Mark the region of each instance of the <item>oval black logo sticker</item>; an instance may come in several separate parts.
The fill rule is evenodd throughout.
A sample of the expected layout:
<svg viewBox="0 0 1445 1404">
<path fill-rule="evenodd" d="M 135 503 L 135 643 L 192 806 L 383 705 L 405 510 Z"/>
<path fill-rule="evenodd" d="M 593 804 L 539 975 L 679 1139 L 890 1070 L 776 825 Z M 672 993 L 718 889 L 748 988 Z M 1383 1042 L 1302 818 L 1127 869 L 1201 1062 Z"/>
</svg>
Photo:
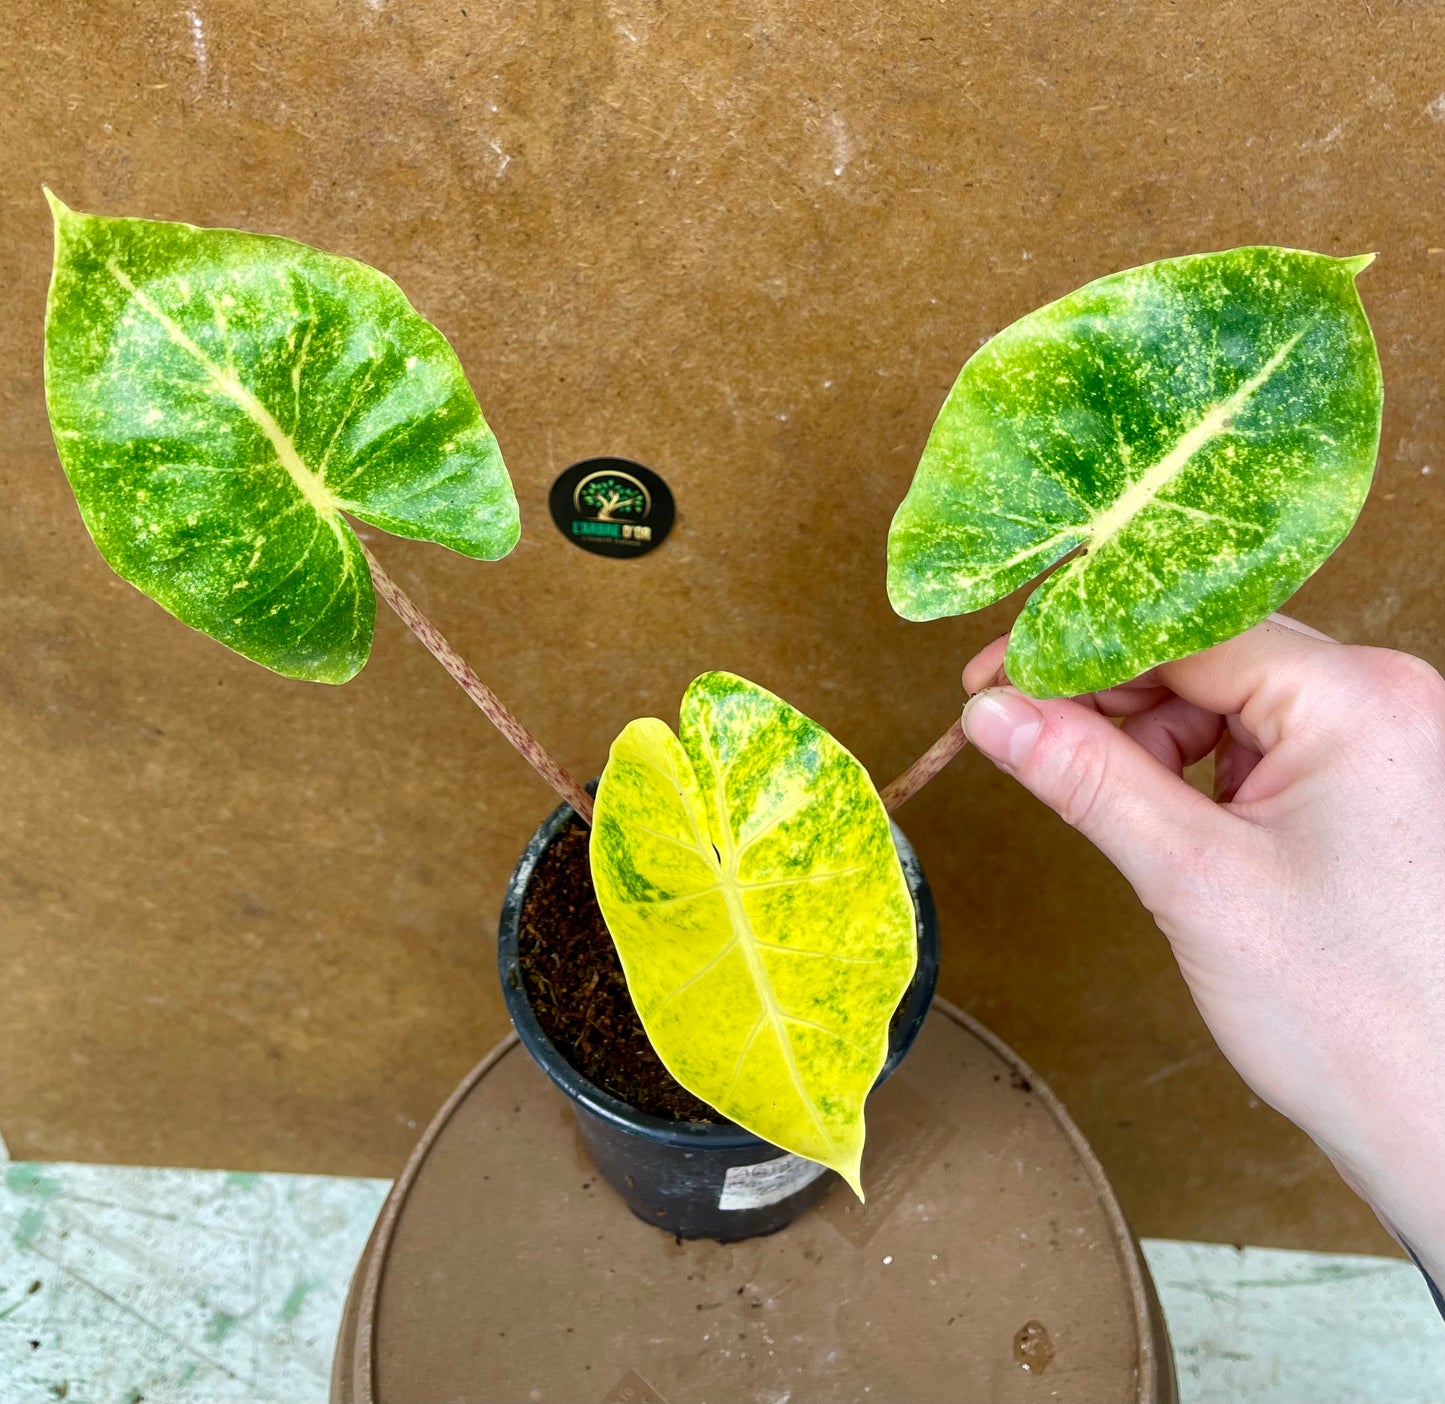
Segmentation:
<svg viewBox="0 0 1445 1404">
<path fill-rule="evenodd" d="M 672 527 L 675 511 L 672 493 L 659 475 L 644 466 L 622 458 L 600 457 L 578 462 L 563 472 L 553 485 L 548 503 L 557 528 L 578 546 L 596 554 L 618 557 L 642 555 L 660 545 Z"/>
</svg>

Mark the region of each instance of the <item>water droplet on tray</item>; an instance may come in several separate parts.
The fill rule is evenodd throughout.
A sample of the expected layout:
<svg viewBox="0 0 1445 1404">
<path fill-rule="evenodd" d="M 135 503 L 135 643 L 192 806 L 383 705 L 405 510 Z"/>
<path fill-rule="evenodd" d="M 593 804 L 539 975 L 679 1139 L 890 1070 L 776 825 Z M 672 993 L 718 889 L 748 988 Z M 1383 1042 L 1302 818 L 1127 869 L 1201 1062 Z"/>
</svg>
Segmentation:
<svg viewBox="0 0 1445 1404">
<path fill-rule="evenodd" d="M 1042 1323 L 1036 1320 L 1029 1320 L 1015 1335 L 1013 1346 L 1014 1357 L 1025 1372 L 1040 1373 L 1053 1361 L 1055 1352 L 1051 1337 Z"/>
</svg>

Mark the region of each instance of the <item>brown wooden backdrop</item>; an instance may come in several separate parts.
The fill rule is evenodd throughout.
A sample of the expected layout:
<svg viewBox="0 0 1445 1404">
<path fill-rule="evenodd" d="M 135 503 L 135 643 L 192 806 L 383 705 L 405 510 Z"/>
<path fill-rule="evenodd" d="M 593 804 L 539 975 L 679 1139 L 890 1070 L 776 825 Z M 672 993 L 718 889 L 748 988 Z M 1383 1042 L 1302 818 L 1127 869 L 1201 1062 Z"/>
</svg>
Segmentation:
<svg viewBox="0 0 1445 1404">
<path fill-rule="evenodd" d="M 18 1156 L 390 1174 L 451 1084 L 504 1030 L 491 937 L 506 872 L 551 798 L 390 617 L 363 676 L 343 690 L 281 681 L 188 631 L 108 573 L 84 534 L 47 436 L 39 365 L 50 237 L 41 181 L 77 207 L 278 231 L 379 264 L 453 340 L 505 449 L 524 511 L 524 540 L 510 559 L 490 567 L 411 543 L 381 543 L 401 581 L 572 768 L 594 773 L 618 728 L 639 713 L 672 717 L 684 683 L 708 666 L 743 671 L 817 716 L 886 779 L 957 713 L 960 663 L 1011 615 L 911 626 L 891 615 L 883 589 L 884 535 L 944 392 L 966 355 L 1004 323 L 1095 275 L 1156 257 L 1259 240 L 1382 257 L 1361 284 L 1386 366 L 1387 408 L 1378 485 L 1356 533 L 1295 606 L 1315 626 L 1445 660 L 1437 562 L 1445 534 L 1445 429 L 1437 390 L 1445 331 L 1445 10 L 1428 3 L 1088 5 L 874 0 L 668 5 L 640 0 L 140 0 L 10 0 L 3 63 L 0 610 L 0 1131 Z M 1252 1099 L 1213 1050 L 1163 944 L 1123 883 L 1081 840 L 972 756 L 903 812 L 936 887 L 945 928 L 944 992 L 1012 1041 L 1057 1088 L 1100 1150 L 1140 1233 L 1326 1247 L 1380 1247 L 1382 1234 L 1303 1138 Z M 547 518 L 546 488 L 568 462 L 602 452 L 634 456 L 668 477 L 680 508 L 674 538 L 639 562 L 603 560 L 570 547 Z"/>
</svg>

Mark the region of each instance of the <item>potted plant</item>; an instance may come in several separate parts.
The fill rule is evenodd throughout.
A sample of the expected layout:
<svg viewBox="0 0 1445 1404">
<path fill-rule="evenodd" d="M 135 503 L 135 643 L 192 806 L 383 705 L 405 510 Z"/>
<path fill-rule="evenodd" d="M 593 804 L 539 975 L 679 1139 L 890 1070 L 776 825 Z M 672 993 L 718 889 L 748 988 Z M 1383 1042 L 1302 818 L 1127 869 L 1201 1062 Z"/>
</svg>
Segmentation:
<svg viewBox="0 0 1445 1404">
<path fill-rule="evenodd" d="M 682 700 L 679 736 L 657 719 L 634 720 L 616 740 L 599 782 L 591 838 L 566 804 L 538 830 L 512 877 L 502 915 L 498 953 L 506 1001 L 521 1041 L 572 1102 L 582 1134 L 604 1176 L 639 1216 L 682 1237 L 744 1238 L 780 1229 L 828 1189 L 836 1170 L 862 1198 L 863 1101 L 909 1050 L 927 1012 L 938 974 L 938 931 L 931 896 L 912 849 L 887 814 L 863 767 L 822 728 L 764 689 L 729 673 L 708 673 L 693 681 Z"/>
<path fill-rule="evenodd" d="M 1011 633 L 1007 664 L 1010 680 L 1034 695 L 1073 695 L 1105 689 L 1249 628 L 1286 600 L 1343 540 L 1365 502 L 1378 448 L 1382 402 L 1379 358 L 1354 282 L 1371 257 L 1339 259 L 1270 246 L 1159 261 L 1098 280 L 1010 325 L 966 363 L 934 426 L 914 482 L 890 529 L 888 586 L 894 607 L 907 618 L 926 619 L 981 609 L 1062 561 L 1026 605 Z M 717 1015 L 670 1015 L 682 1027 L 664 1030 L 656 1007 L 678 984 L 631 968 L 628 946 L 656 934 L 630 932 L 626 892 L 643 886 L 662 906 L 684 891 L 635 868 L 614 872 L 601 804 L 591 848 L 599 895 L 649 1036 L 669 1068 L 680 1073 L 709 1052 L 688 1046 Z M 704 796 L 712 769 L 708 699 L 740 682 L 705 677 L 683 703 L 683 748 L 659 722 L 636 722 L 617 741 L 610 764 L 667 775 L 679 797 L 696 775 Z M 943 767 L 965 742 L 958 721 L 881 796 L 894 809 Z M 525 1039 L 533 1001 L 519 997 L 515 962 L 503 937 L 503 969 L 512 1011 Z M 616 1140 L 605 1105 L 583 1127 L 595 1155 L 604 1166 Z M 648 1217 L 667 1190 L 628 1180 L 633 1207 Z M 805 1178 L 808 1169 L 781 1158 L 759 1180 Z M 820 1160 L 793 1128 L 777 1140 Z M 629 794 L 630 814 L 651 813 L 647 799 Z M 680 820 L 663 843 L 669 853 L 686 827 Z M 755 1028 L 750 1007 L 738 1027 Z"/>
<path fill-rule="evenodd" d="M 917 1034 L 936 980 L 937 932 L 927 887 L 906 843 L 886 818 L 964 744 L 958 722 L 881 794 L 845 748 L 778 697 L 734 674 L 704 673 L 684 695 L 678 734 L 651 718 L 621 732 L 593 795 L 556 763 L 398 588 L 346 519 L 490 560 L 518 540 L 516 501 L 494 440 L 446 342 L 376 270 L 280 238 L 73 213 L 53 198 L 57 255 L 47 312 L 45 385 L 58 450 L 93 538 L 113 568 L 186 622 L 285 676 L 344 683 L 366 662 L 378 592 L 563 799 L 518 863 L 504 905 L 499 951 L 506 997 L 524 1044 L 570 1097 L 600 1168 L 638 1214 L 681 1235 L 746 1236 L 779 1228 L 823 1191 L 827 1166 L 860 1193 L 864 1100 Z M 889 598 L 909 619 L 977 610 L 1063 560 L 1026 605 L 1009 644 L 1010 678 L 1039 696 L 1099 690 L 1248 627 L 1282 602 L 1345 536 L 1367 493 L 1380 429 L 1380 366 L 1353 280 L 1368 262 L 1262 247 L 1164 261 L 1102 279 L 1006 328 L 963 366 L 889 536 Z"/>
<path fill-rule="evenodd" d="M 667 1123 L 644 1114 L 577 1075 L 542 1032 L 511 964 L 516 930 L 539 862 L 568 822 L 594 824 L 593 796 L 547 753 L 399 588 L 349 524 L 350 519 L 483 559 L 505 556 L 520 536 L 515 496 L 493 435 L 440 331 L 422 319 L 384 275 L 281 237 L 76 213 L 50 195 L 57 245 L 46 318 L 45 390 L 56 446 L 88 530 L 111 567 L 187 624 L 283 676 L 342 684 L 366 662 L 374 627 L 376 593 L 397 614 L 563 799 L 516 872 L 503 918 L 502 956 L 511 1008 L 530 1050 L 575 1103 L 602 1169 L 638 1212 L 678 1233 L 743 1237 L 782 1225 L 820 1192 L 830 1166 L 862 1194 L 863 1100 L 905 1053 L 926 1011 L 936 979 L 937 933 L 926 883 L 862 766 L 821 728 L 763 688 L 722 672 L 706 674 L 688 690 L 679 737 L 654 718 L 629 725 L 614 745 L 597 792 L 595 823 L 580 879 L 594 876 L 614 948 L 593 950 L 594 962 L 618 958 L 653 1047 L 682 1086 L 712 1108 Z"/>
</svg>

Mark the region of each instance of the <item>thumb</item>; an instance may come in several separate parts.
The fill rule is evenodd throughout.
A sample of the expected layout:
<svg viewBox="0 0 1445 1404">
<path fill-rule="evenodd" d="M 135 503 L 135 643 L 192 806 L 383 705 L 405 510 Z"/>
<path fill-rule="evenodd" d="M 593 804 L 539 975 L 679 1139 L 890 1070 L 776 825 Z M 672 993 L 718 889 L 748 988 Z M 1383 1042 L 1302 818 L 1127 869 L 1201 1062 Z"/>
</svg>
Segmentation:
<svg viewBox="0 0 1445 1404">
<path fill-rule="evenodd" d="M 1151 909 L 1177 881 L 1180 872 L 1196 869 L 1201 858 L 1231 838 L 1232 818 L 1096 711 L 1068 699 L 1032 700 L 1009 686 L 984 690 L 970 699 L 963 713 L 963 727 L 972 744 L 1093 842 L 1116 865 Z"/>
</svg>

